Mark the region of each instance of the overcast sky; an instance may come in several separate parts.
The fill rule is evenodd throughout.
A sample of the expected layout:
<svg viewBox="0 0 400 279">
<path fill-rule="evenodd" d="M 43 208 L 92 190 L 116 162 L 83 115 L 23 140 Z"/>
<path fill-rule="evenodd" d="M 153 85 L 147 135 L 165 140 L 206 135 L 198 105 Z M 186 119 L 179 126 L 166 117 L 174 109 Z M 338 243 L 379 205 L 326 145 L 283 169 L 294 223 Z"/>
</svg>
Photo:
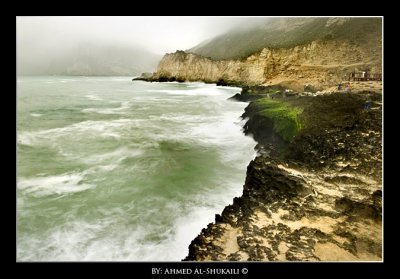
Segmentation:
<svg viewBox="0 0 400 279">
<path fill-rule="evenodd" d="M 27 48 L 44 50 L 49 48 L 53 49 L 68 47 L 82 41 L 91 42 L 99 42 L 120 44 L 137 45 L 142 46 L 154 53 L 161 54 L 178 50 L 184 50 L 192 47 L 206 39 L 213 37 L 224 32 L 236 25 L 253 20 L 248 18 L 216 17 L 17 17 L 17 44 L 19 44 L 19 49 Z"/>
</svg>

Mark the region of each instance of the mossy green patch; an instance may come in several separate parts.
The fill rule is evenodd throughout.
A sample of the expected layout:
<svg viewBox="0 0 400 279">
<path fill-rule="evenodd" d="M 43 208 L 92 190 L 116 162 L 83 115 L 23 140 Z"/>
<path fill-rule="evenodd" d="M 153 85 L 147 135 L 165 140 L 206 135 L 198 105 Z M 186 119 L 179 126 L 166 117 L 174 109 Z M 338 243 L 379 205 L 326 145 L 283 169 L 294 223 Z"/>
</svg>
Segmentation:
<svg viewBox="0 0 400 279">
<path fill-rule="evenodd" d="M 299 114 L 303 111 L 300 108 L 294 107 L 283 101 L 268 99 L 270 98 L 263 98 L 258 100 L 254 103 L 258 110 L 257 114 L 270 118 L 273 122 L 273 127 L 274 131 L 280 135 L 284 140 L 289 142 L 299 133 L 302 128 L 302 125 L 299 119 Z"/>
</svg>

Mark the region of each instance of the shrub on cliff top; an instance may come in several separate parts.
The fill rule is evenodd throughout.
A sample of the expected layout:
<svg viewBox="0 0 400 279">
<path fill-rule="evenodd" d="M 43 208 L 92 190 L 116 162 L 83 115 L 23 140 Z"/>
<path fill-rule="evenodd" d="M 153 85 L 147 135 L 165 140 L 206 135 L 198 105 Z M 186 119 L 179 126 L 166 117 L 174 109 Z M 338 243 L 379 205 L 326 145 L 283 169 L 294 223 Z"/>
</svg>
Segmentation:
<svg viewBox="0 0 400 279">
<path fill-rule="evenodd" d="M 298 134 L 302 127 L 301 123 L 298 117 L 302 110 L 296 107 L 292 107 L 287 103 L 283 101 L 268 99 L 270 98 L 263 98 L 256 101 L 255 102 L 258 111 L 257 114 L 266 117 L 270 118 L 273 122 L 273 127 L 274 131 L 280 135 L 284 140 L 289 142 Z"/>
</svg>

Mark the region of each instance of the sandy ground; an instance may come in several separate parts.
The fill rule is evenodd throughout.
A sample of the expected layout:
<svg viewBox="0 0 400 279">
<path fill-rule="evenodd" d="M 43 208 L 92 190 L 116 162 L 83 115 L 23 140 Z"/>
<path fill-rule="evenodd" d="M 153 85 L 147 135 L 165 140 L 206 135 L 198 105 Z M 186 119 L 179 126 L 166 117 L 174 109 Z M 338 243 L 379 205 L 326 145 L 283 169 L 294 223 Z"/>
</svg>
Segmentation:
<svg viewBox="0 0 400 279">
<path fill-rule="evenodd" d="M 349 217 L 344 216 L 333 218 L 329 216 L 315 216 L 309 215 L 297 220 L 291 220 L 287 218 L 291 214 L 287 210 L 279 208 L 276 212 L 270 210 L 268 215 L 261 210 L 256 209 L 253 213 L 252 217 L 248 219 L 249 227 L 254 227 L 267 230 L 272 237 L 280 240 L 278 243 L 278 249 L 274 255 L 276 261 L 287 261 L 286 253 L 294 244 L 292 238 L 287 238 L 283 235 L 298 231 L 304 228 L 319 230 L 322 233 L 332 237 L 331 241 L 323 241 L 317 240 L 313 248 L 311 257 L 306 257 L 305 260 L 310 261 L 380 261 L 383 259 L 369 250 L 368 243 L 372 241 L 378 243 L 382 243 L 382 223 L 362 218 L 353 218 L 353 222 L 345 221 Z M 353 186 L 358 188 L 362 187 L 369 191 L 374 190 L 379 184 L 371 179 L 367 179 L 362 176 L 355 177 L 355 179 L 366 182 L 363 184 L 353 185 L 345 183 L 332 183 L 324 182 L 318 176 L 313 173 L 300 172 L 296 170 L 286 168 L 284 169 L 296 176 L 300 175 L 313 185 L 314 189 L 315 209 L 320 210 L 336 212 L 333 197 L 341 197 L 344 191 L 348 191 Z M 228 224 L 221 223 L 216 225 L 224 232 L 219 238 L 208 237 L 207 242 L 212 243 L 220 248 L 220 252 L 225 255 L 217 260 L 227 261 L 226 256 L 234 254 L 238 255 L 241 260 L 249 260 L 249 254 L 241 250 L 238 241 L 238 236 L 244 236 L 243 228 L 235 228 Z M 344 225 L 361 240 L 357 243 L 357 253 L 351 253 L 345 249 L 348 239 L 337 234 L 338 230 L 343 229 Z M 268 237 L 252 234 L 250 240 L 253 242 L 272 251 L 273 247 Z M 310 241 L 309 237 L 301 235 L 298 241 L 305 243 Z M 361 199 L 363 196 L 353 193 L 354 200 Z M 213 260 L 210 255 L 203 259 L 207 261 Z M 286 231 L 282 232 L 278 226 L 284 226 Z M 298 251 L 300 257 L 304 251 Z M 299 203 L 300 208 L 303 205 Z"/>
<path fill-rule="evenodd" d="M 352 81 L 354 82 L 343 81 L 342 84 L 342 88 L 341 92 L 347 93 L 346 86 L 343 86 L 349 83 L 350 85 L 350 92 L 351 92 L 372 91 L 382 93 L 383 86 L 382 85 L 382 81 Z M 338 92 L 338 88 L 336 85 L 335 87 L 331 87 L 324 90 L 321 92 L 327 93 L 334 92 Z"/>
<path fill-rule="evenodd" d="M 340 92 L 347 93 L 346 86 L 349 82 L 350 86 L 350 92 L 372 91 L 375 92 L 382 93 L 383 87 L 383 81 L 351 81 L 351 82 L 343 80 L 342 83 L 342 88 Z M 288 88 L 292 90 L 302 92 L 305 84 L 318 84 L 318 81 L 313 79 L 303 80 L 292 80 L 285 77 L 277 77 L 262 85 L 268 86 L 271 85 L 280 85 L 284 87 Z M 338 84 L 327 88 L 319 92 L 321 93 L 327 93 L 338 92 Z"/>
</svg>

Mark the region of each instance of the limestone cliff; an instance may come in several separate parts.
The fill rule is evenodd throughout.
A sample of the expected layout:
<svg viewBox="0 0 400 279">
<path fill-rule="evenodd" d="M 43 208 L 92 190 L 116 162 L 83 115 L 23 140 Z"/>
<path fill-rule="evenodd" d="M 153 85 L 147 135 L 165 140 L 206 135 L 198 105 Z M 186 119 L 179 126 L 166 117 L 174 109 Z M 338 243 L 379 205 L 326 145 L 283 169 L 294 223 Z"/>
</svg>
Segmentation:
<svg viewBox="0 0 400 279">
<path fill-rule="evenodd" d="M 307 44 L 289 48 L 280 48 L 276 49 L 266 48 L 241 60 L 214 60 L 192 53 L 188 53 L 181 51 L 165 55 L 158 65 L 157 71 L 153 76 L 153 80 L 170 80 L 215 82 L 222 81 L 251 85 L 263 85 L 280 84 L 295 90 L 304 90 L 305 85 L 318 90 L 332 86 L 348 78 L 350 72 L 366 70 L 372 73 L 381 73 L 381 38 L 377 38 L 375 42 L 370 43 L 375 47 L 366 47 L 346 41 L 314 41 Z"/>
</svg>

